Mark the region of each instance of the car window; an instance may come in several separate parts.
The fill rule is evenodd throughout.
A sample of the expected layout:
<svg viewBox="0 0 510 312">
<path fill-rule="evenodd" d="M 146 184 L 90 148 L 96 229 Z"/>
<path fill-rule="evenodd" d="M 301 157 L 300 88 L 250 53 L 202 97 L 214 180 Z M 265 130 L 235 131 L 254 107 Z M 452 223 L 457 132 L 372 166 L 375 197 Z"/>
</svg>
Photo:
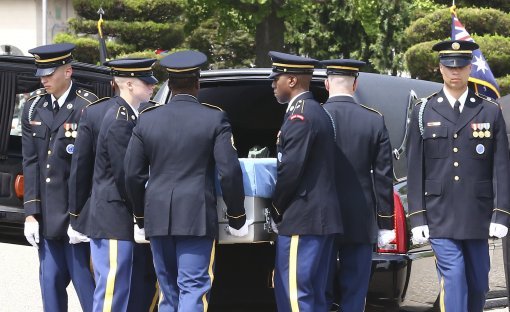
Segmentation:
<svg viewBox="0 0 510 312">
<path fill-rule="evenodd" d="M 25 102 L 27 101 L 29 97 L 29 93 L 20 93 L 22 94 L 17 94 L 15 99 L 16 99 L 14 108 L 13 117 L 11 122 L 11 126 L 10 135 L 13 136 L 21 136 L 21 118 Z"/>
</svg>

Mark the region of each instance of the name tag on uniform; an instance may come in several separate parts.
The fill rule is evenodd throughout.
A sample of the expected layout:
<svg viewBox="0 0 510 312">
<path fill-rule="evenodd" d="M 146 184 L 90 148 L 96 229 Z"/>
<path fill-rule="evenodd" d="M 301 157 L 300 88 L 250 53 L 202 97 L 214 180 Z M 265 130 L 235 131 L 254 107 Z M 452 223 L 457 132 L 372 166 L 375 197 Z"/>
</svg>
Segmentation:
<svg viewBox="0 0 510 312">
<path fill-rule="evenodd" d="M 440 126 L 441 124 L 442 123 L 438 121 L 436 122 L 427 122 L 427 126 Z"/>
<path fill-rule="evenodd" d="M 30 121 L 30 125 L 41 125 L 41 122 L 39 121 Z"/>
</svg>

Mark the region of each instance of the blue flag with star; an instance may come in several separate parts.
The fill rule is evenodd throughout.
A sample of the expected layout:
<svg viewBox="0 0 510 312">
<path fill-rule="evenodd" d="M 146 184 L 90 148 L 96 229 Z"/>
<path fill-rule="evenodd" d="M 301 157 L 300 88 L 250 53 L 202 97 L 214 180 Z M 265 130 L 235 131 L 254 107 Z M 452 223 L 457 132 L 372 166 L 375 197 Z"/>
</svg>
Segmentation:
<svg viewBox="0 0 510 312">
<path fill-rule="evenodd" d="M 495 99 L 500 98 L 499 87 L 491 70 L 480 49 L 476 49 L 473 53 L 472 67 L 469 80 L 474 87 L 475 92 Z M 457 40 L 474 41 L 463 25 L 462 25 L 457 16 L 455 10 L 455 5 L 450 8 L 452 16 L 452 27 L 451 36 L 452 40 Z"/>
</svg>

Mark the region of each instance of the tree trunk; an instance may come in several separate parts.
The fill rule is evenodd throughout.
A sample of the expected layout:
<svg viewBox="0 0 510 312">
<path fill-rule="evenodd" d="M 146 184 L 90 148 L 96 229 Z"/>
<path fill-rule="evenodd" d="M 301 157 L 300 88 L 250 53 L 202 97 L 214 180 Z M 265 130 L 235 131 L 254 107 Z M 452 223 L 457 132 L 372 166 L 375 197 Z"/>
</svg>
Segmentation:
<svg viewBox="0 0 510 312">
<path fill-rule="evenodd" d="M 267 16 L 256 26 L 255 43 L 255 51 L 256 55 L 255 62 L 256 67 L 271 67 L 271 61 L 268 55 L 269 50 L 279 51 L 283 51 L 284 45 L 284 38 L 285 26 L 283 18 L 277 17 L 276 13 L 279 7 L 275 1 L 272 1 L 272 8 L 271 13 Z"/>
</svg>

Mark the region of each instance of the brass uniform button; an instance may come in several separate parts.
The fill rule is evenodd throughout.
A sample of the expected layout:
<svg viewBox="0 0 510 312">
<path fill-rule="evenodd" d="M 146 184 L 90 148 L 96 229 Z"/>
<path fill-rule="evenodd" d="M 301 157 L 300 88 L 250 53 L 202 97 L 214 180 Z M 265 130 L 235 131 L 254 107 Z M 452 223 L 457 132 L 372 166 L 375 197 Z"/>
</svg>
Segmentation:
<svg viewBox="0 0 510 312">
<path fill-rule="evenodd" d="M 459 181 L 460 179 L 460 177 L 459 176 L 455 176 L 454 179 L 455 181 Z"/>
<path fill-rule="evenodd" d="M 456 132 L 453 136 L 454 140 L 455 139 L 459 136 L 458 135 Z"/>
<path fill-rule="evenodd" d="M 459 166 L 459 163 L 458 162 L 454 162 L 454 166 L 457 167 Z"/>
<path fill-rule="evenodd" d="M 458 152 L 458 148 L 456 147 L 454 147 L 453 150 L 454 153 L 457 153 Z"/>
<path fill-rule="evenodd" d="M 50 178 L 46 178 L 45 182 L 46 180 L 46 183 L 48 183 L 52 180 Z"/>
<path fill-rule="evenodd" d="M 48 155 L 51 155 L 51 150 L 48 150 Z"/>
</svg>

